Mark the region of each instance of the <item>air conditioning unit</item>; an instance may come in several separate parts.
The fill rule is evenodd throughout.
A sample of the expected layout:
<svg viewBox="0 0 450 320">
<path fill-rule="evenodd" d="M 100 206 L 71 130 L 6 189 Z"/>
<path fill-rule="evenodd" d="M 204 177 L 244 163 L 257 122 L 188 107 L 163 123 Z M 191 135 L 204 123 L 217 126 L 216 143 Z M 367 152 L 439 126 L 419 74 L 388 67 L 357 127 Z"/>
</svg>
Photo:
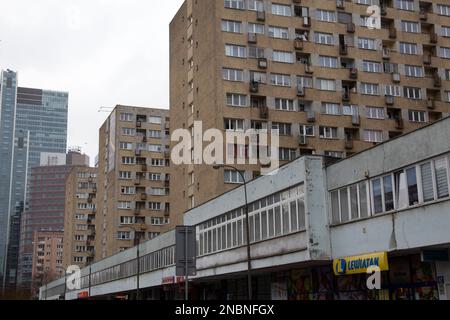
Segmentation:
<svg viewBox="0 0 450 320">
<path fill-rule="evenodd" d="M 316 121 L 316 116 L 314 111 L 308 111 L 307 114 L 307 121 L 311 123 Z"/>
<path fill-rule="evenodd" d="M 267 59 L 265 58 L 259 58 L 258 61 L 258 67 L 261 69 L 267 69 L 268 65 Z"/>
<path fill-rule="evenodd" d="M 398 83 L 401 81 L 401 75 L 398 73 L 394 73 L 393 72 L 392 77 L 393 82 Z"/>
<path fill-rule="evenodd" d="M 248 43 L 255 44 L 257 43 L 257 34 L 255 33 L 248 33 Z"/>
<path fill-rule="evenodd" d="M 260 21 L 265 21 L 265 11 L 257 11 L 257 20 Z"/>
<path fill-rule="evenodd" d="M 305 95 L 305 91 L 304 87 L 299 85 L 297 88 L 297 96 L 300 97 L 304 97 Z"/>
<path fill-rule="evenodd" d="M 307 144 L 307 136 L 305 135 L 300 135 L 299 140 L 299 145 L 302 146 L 306 146 Z"/>
</svg>

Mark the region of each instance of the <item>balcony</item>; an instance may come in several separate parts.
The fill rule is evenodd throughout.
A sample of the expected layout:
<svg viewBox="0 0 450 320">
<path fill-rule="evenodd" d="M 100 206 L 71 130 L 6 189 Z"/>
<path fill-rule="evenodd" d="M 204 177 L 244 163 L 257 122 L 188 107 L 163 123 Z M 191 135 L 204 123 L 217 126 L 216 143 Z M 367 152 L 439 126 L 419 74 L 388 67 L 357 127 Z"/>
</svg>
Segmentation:
<svg viewBox="0 0 450 320">
<path fill-rule="evenodd" d="M 297 96 L 300 97 L 305 97 L 305 91 L 304 87 L 299 85 L 297 88 Z"/>
<path fill-rule="evenodd" d="M 433 77 L 433 79 L 434 87 L 439 88 L 441 88 L 442 84 L 442 81 L 440 77 L 436 72 Z"/>
<path fill-rule="evenodd" d="M 140 121 L 136 121 L 136 126 L 137 128 L 141 128 L 142 126 L 142 122 Z"/>
<path fill-rule="evenodd" d="M 305 64 L 305 73 L 309 74 L 313 74 L 314 72 L 313 67 L 309 64 Z"/>
<path fill-rule="evenodd" d="M 136 149 L 135 151 L 135 155 L 137 156 L 141 156 L 142 155 L 142 151 L 140 149 Z"/>
<path fill-rule="evenodd" d="M 141 197 L 140 197 L 142 201 L 146 201 L 148 197 L 146 193 L 141 193 Z"/>
<path fill-rule="evenodd" d="M 361 119 L 360 115 L 353 115 L 352 118 L 352 125 L 356 127 L 359 127 L 361 123 Z"/>
<path fill-rule="evenodd" d="M 351 68 L 349 72 L 350 72 L 350 76 L 349 74 L 350 79 L 357 79 L 358 77 L 358 69 L 356 68 Z"/>
<path fill-rule="evenodd" d="M 342 55 L 347 55 L 348 53 L 348 46 L 345 44 L 340 44 L 339 49 L 339 54 Z"/>
<path fill-rule="evenodd" d="M 306 146 L 307 144 L 307 136 L 305 135 L 300 135 L 299 140 L 299 145 L 302 146 Z"/>
<path fill-rule="evenodd" d="M 385 96 L 385 101 L 386 105 L 390 106 L 394 105 L 394 100 L 395 102 L 394 96 Z"/>
<path fill-rule="evenodd" d="M 401 81 L 401 75 L 398 73 L 393 73 L 392 76 L 392 81 L 395 83 L 400 83 Z"/>
<path fill-rule="evenodd" d="M 255 81 L 250 81 L 249 86 L 249 91 L 252 93 L 258 93 L 259 91 L 259 83 Z"/>
<path fill-rule="evenodd" d="M 427 108 L 433 110 L 436 108 L 436 100 L 434 99 L 428 99 L 427 102 Z"/>
<path fill-rule="evenodd" d="M 336 8 L 340 10 L 344 10 L 345 9 L 345 5 L 344 0 L 336 0 Z"/>
<path fill-rule="evenodd" d="M 346 139 L 345 142 L 345 149 L 350 150 L 352 150 L 354 147 L 354 143 L 353 139 Z"/>
<path fill-rule="evenodd" d="M 308 15 L 307 17 L 303 17 L 303 27 L 311 27 L 311 19 Z"/>
<path fill-rule="evenodd" d="M 304 41 L 300 39 L 296 39 L 294 42 L 294 46 L 295 50 L 303 50 L 304 48 Z"/>
<path fill-rule="evenodd" d="M 395 122 L 395 126 L 397 130 L 403 130 L 404 128 L 404 120 L 400 118 L 401 119 L 396 119 Z"/>
<path fill-rule="evenodd" d="M 268 119 L 269 117 L 269 108 L 266 106 L 258 108 L 260 109 L 260 118 L 264 119 Z"/>
<path fill-rule="evenodd" d="M 392 27 L 390 28 L 389 29 L 389 38 L 392 39 L 396 39 L 397 37 L 397 32 L 396 28 Z"/>
<path fill-rule="evenodd" d="M 437 33 L 431 33 L 430 36 L 430 43 L 435 44 L 438 42 L 438 37 Z"/>
<path fill-rule="evenodd" d="M 147 164 L 141 164 L 141 171 L 143 172 L 147 172 L 148 169 Z"/>
<path fill-rule="evenodd" d="M 342 94 L 342 101 L 345 102 L 349 102 L 351 100 L 350 93 L 348 91 L 344 91 Z"/>
<path fill-rule="evenodd" d="M 385 60 L 390 60 L 390 49 L 385 47 L 384 47 L 382 51 L 382 58 Z"/>
<path fill-rule="evenodd" d="M 353 23 L 348 23 L 347 26 L 347 33 L 355 33 L 355 24 Z"/>
<path fill-rule="evenodd" d="M 428 19 L 428 13 L 426 11 L 422 10 L 421 10 L 419 14 L 419 16 L 420 20 L 425 21 L 429 20 Z"/>
<path fill-rule="evenodd" d="M 423 57 L 423 63 L 426 65 L 430 65 L 432 61 L 431 56 L 431 54 L 424 54 Z"/>
</svg>

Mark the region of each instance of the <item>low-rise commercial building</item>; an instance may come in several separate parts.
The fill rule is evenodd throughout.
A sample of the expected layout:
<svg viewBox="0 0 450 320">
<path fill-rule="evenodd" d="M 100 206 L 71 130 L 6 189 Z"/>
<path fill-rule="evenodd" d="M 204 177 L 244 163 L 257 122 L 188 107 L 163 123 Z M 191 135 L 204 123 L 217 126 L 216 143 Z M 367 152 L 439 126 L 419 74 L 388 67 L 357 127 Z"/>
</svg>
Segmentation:
<svg viewBox="0 0 450 320">
<path fill-rule="evenodd" d="M 190 279 L 190 294 L 193 299 L 245 299 L 247 295 L 246 279 L 248 268 L 246 238 L 245 187 L 248 195 L 250 249 L 253 298 L 258 299 L 306 300 L 319 299 L 372 299 L 417 300 L 450 299 L 449 257 L 450 241 L 450 118 L 446 118 L 431 125 L 379 145 L 344 160 L 310 155 L 298 159 L 282 167 L 274 175 L 263 176 L 207 202 L 185 213 L 184 225 L 195 226 L 197 243 L 196 276 Z M 80 294 L 94 298 L 113 298 L 125 295 L 133 299 L 139 282 L 140 297 L 146 299 L 175 299 L 183 297 L 183 278 L 176 277 L 175 268 L 175 231 L 171 231 L 140 246 L 99 262 L 83 270 L 82 290 L 70 291 L 65 295 L 65 299 L 76 299 Z M 41 288 L 40 299 L 59 299 L 64 291 L 64 278 Z M 381 290 L 369 290 L 366 283 L 368 266 L 380 266 L 381 276 Z"/>
</svg>

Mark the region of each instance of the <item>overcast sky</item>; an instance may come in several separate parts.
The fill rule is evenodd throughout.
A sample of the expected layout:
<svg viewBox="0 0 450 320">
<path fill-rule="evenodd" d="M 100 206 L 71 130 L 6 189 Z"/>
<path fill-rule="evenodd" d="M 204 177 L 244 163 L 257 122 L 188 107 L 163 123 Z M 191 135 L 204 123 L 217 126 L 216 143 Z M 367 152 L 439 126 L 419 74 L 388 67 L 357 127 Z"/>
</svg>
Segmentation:
<svg viewBox="0 0 450 320">
<path fill-rule="evenodd" d="M 166 0 L 162 1 L 140 0 L 16 0 L 12 1 L 0 0 L 0 68 L 19 71 L 19 86 L 69 91 L 69 121 L 68 146 L 80 146 L 91 158 L 92 163 L 98 152 L 98 129 L 107 117 L 108 113 L 98 113 L 100 106 L 110 107 L 120 104 L 169 108 L 169 23 L 184 0 Z"/>
</svg>

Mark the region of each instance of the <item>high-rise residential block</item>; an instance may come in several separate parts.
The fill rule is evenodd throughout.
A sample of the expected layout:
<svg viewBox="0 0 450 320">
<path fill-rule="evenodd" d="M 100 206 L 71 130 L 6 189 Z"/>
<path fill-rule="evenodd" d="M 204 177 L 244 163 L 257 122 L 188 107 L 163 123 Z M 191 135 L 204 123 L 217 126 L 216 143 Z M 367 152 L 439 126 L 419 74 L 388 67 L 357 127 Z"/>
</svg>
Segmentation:
<svg viewBox="0 0 450 320">
<path fill-rule="evenodd" d="M 264 0 L 220 0 L 204 1 L 186 0 L 170 24 L 170 80 L 171 130 L 185 128 L 193 131 L 194 121 L 202 121 L 204 131 L 213 127 L 224 131 L 242 131 L 248 129 L 278 129 L 280 136 L 279 160 L 283 163 L 302 155 L 315 154 L 337 157 L 346 157 L 437 120 L 450 113 L 450 4 L 443 0 L 361 0 L 347 1 L 279 0 L 275 2 Z M 215 171 L 210 165 L 188 165 L 174 166 L 172 173 L 172 214 L 176 216 L 242 183 L 241 178 L 232 170 Z M 260 174 L 260 166 L 238 165 L 248 179 Z M 235 158 L 247 158 L 246 145 L 234 145 L 231 150 Z M 369 10 L 369 5 L 379 5 L 379 18 Z"/>
<path fill-rule="evenodd" d="M 66 179 L 74 166 L 87 166 L 90 158 L 79 150 L 72 150 L 65 154 L 61 154 L 41 153 L 40 166 L 32 167 L 28 193 L 28 205 L 21 218 L 20 239 L 20 245 L 18 257 L 18 283 L 21 288 L 25 289 L 29 288 L 32 280 L 32 263 L 33 243 L 34 233 L 42 231 L 62 232 L 64 229 L 65 208 L 68 203 L 66 200 Z"/>
<path fill-rule="evenodd" d="M 65 275 L 62 263 L 63 251 L 63 232 L 53 231 L 35 231 L 33 237 L 32 265 L 33 293 L 35 294 L 39 287 Z"/>
<path fill-rule="evenodd" d="M 168 230 L 171 222 L 169 199 L 170 188 L 169 161 L 169 123 L 168 110 L 138 107 L 124 106 L 119 105 L 114 110 L 100 129 L 98 172 L 97 212 L 95 220 L 96 260 L 104 258 L 134 246 L 138 241 L 152 238 Z"/>
<path fill-rule="evenodd" d="M 66 180 L 65 193 L 65 203 L 66 201 L 64 220 L 64 246 L 63 265 L 65 269 L 72 265 L 77 265 L 81 267 L 85 267 L 93 262 L 95 254 L 95 230 L 97 182 L 97 168 L 93 168 L 86 166 L 74 166 L 71 170 Z"/>
<path fill-rule="evenodd" d="M 27 205 L 27 184 L 30 179 L 31 169 L 40 164 L 40 156 L 41 152 L 65 153 L 67 146 L 67 127 L 68 93 L 62 92 L 19 87 L 17 73 L 10 70 L 1 72 L 0 103 L 0 127 L 1 135 L 0 160 L 2 164 L 0 171 L 0 276 L 3 286 L 14 287 L 17 280 L 17 259 L 19 247 L 19 233 L 14 232 L 19 229 L 18 223 L 22 220 L 21 216 Z"/>
</svg>

